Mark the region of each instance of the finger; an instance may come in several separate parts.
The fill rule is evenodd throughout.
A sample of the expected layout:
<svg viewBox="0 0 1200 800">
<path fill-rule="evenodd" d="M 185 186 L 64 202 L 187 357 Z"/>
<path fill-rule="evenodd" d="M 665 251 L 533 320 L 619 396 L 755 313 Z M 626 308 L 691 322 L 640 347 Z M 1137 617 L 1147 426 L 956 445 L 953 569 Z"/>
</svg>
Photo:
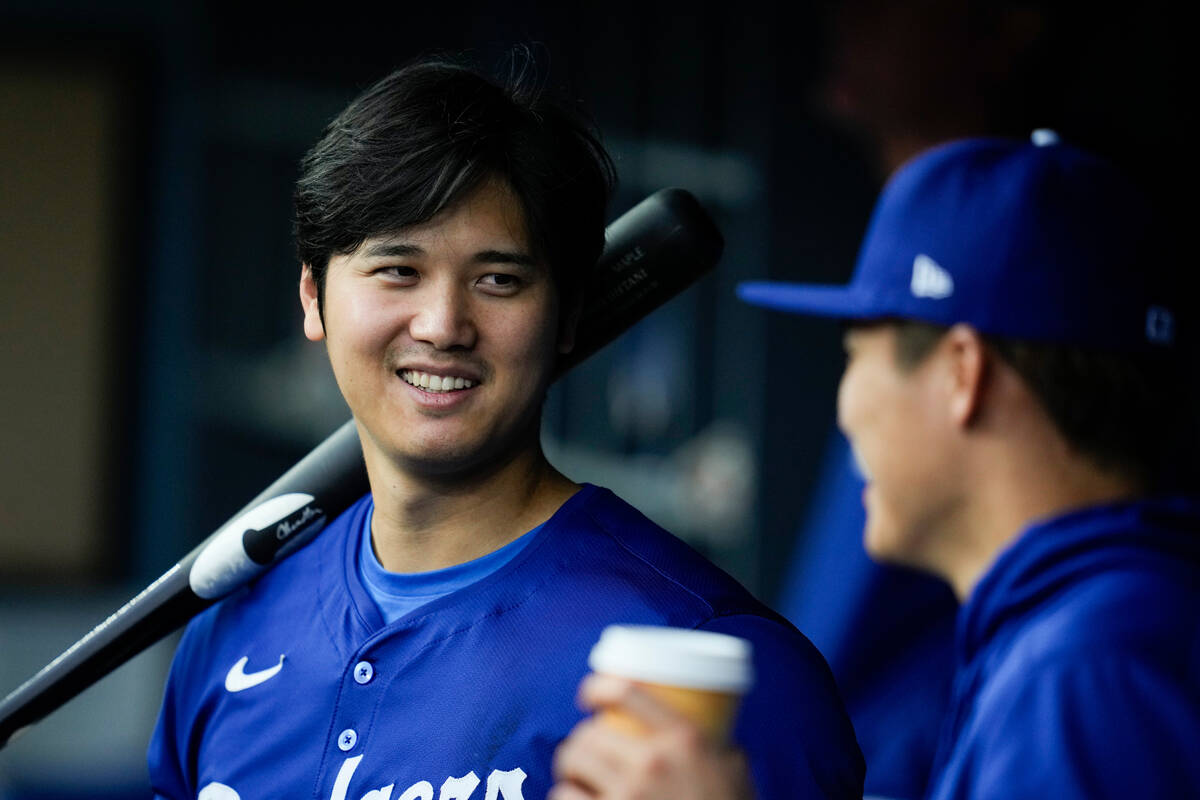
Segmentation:
<svg viewBox="0 0 1200 800">
<path fill-rule="evenodd" d="M 653 729 L 680 728 L 695 729 L 695 725 L 679 712 L 658 700 L 635 683 L 608 675 L 591 674 L 582 682 L 579 693 L 580 704 L 586 709 L 617 708 L 629 713 Z"/>
<path fill-rule="evenodd" d="M 628 737 L 614 732 L 593 718 L 580 723 L 555 751 L 552 763 L 552 772 L 557 780 L 578 783 L 587 789 L 596 791 L 611 784 L 624 770 L 632 740 Z"/>
<path fill-rule="evenodd" d="M 597 800 L 597 796 L 593 791 L 586 790 L 578 784 L 567 782 L 554 784 L 546 796 L 546 800 Z"/>
<path fill-rule="evenodd" d="M 727 787 L 726 795 L 731 800 L 754 800 L 757 795 L 752 781 L 748 763 L 743 752 L 734 748 L 727 748 L 719 757 L 714 765 Z"/>
<path fill-rule="evenodd" d="M 617 703 L 622 696 L 633 686 L 632 681 L 604 674 L 589 673 L 581 683 L 578 692 L 578 703 L 585 710 L 593 710 Z"/>
</svg>

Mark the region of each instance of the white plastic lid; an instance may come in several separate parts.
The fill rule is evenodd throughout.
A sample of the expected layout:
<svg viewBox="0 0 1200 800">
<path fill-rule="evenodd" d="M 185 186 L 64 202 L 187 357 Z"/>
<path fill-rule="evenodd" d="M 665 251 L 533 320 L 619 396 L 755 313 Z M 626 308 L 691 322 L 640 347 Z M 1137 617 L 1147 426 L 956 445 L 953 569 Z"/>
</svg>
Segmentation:
<svg viewBox="0 0 1200 800">
<path fill-rule="evenodd" d="M 721 692 L 745 693 L 753 683 L 752 647 L 748 640 L 725 634 L 662 626 L 612 625 L 604 629 L 599 640 L 592 648 L 588 662 L 592 670 L 644 682 Z"/>
</svg>

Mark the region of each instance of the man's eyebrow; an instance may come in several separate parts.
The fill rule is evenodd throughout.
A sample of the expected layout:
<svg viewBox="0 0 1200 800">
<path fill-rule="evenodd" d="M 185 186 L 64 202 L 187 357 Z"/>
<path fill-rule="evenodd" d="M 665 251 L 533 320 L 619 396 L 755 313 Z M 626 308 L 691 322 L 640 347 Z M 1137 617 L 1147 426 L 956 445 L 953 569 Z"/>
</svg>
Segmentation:
<svg viewBox="0 0 1200 800">
<path fill-rule="evenodd" d="M 482 264 L 512 264 L 534 268 L 540 263 L 530 254 L 519 251 L 488 249 L 477 252 L 473 257 L 474 262 Z M 372 258 L 387 258 L 425 256 L 425 250 L 417 245 L 391 242 L 382 242 L 371 245 L 364 252 L 364 256 Z"/>
<path fill-rule="evenodd" d="M 516 251 L 494 250 L 490 249 L 481 251 L 475 255 L 474 259 L 477 263 L 486 264 L 513 264 L 533 268 L 537 267 L 539 263 L 534 257 L 524 252 Z"/>
<path fill-rule="evenodd" d="M 367 248 L 363 255 L 370 257 L 404 257 L 415 256 L 424 254 L 424 250 L 416 245 L 384 242 L 374 244 Z"/>
</svg>

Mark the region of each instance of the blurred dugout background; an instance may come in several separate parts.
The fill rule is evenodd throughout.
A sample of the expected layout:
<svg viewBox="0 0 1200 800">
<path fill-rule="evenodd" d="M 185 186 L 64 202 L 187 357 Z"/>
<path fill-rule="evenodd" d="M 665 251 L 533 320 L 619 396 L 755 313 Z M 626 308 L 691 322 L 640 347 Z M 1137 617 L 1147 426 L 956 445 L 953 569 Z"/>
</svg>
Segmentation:
<svg viewBox="0 0 1200 800">
<path fill-rule="evenodd" d="M 841 356 L 837 326 L 765 313 L 738 304 L 732 287 L 746 277 L 844 281 L 879 184 L 898 162 L 930 143 L 960 135 L 1047 125 L 1121 158 L 1159 189 L 1162 167 L 1186 156 L 1178 76 L 1184 32 L 1154 4 L 1104 18 L 1045 3 L 718 3 L 620 2 L 583 10 L 539 2 L 392 5 L 388 10 L 346 3 L 253 13 L 243 2 L 4 2 L 0 2 L 0 594 L 0 693 L 7 693 L 172 564 L 348 416 L 319 347 L 302 338 L 290 228 L 290 195 L 299 158 L 348 99 L 393 67 L 428 51 L 468 52 L 483 67 L 501 66 L 512 43 L 533 43 L 551 83 L 583 98 L 616 158 L 621 180 L 612 218 L 664 185 L 688 188 L 713 212 L 728 241 L 718 270 L 555 386 L 544 417 L 547 451 L 571 477 L 611 486 L 774 603 L 803 544 L 795 538 L 824 459 Z M 171 638 L 100 683 L 0 754 L 0 799 L 146 797 L 143 758 L 171 651 Z"/>
</svg>

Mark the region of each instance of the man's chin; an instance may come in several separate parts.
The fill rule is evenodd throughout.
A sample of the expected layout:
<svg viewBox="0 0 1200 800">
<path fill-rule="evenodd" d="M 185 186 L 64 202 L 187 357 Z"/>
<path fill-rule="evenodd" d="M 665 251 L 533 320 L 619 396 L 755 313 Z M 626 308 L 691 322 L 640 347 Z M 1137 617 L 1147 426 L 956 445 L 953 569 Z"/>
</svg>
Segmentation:
<svg viewBox="0 0 1200 800">
<path fill-rule="evenodd" d="M 870 559 L 880 564 L 896 564 L 907 565 L 904 549 L 901 545 L 901 538 L 897 531 L 886 525 L 872 521 L 869 516 L 864 532 L 863 541 L 864 550 Z"/>
<path fill-rule="evenodd" d="M 391 463 L 391 468 L 415 478 L 444 482 L 469 481 L 503 469 L 506 465 L 524 458 L 530 453 L 540 451 L 538 418 L 518 426 L 477 426 L 448 423 L 424 424 L 427 420 L 419 420 L 405 429 L 398 420 L 385 427 L 380 436 L 368 436 L 364 443 L 365 447 L 368 441 L 382 463 Z"/>
<path fill-rule="evenodd" d="M 490 461 L 485 455 L 475 450 L 443 449 L 429 448 L 416 453 L 406 453 L 396 459 L 406 473 L 423 477 L 447 480 L 466 478 L 483 470 Z"/>
<path fill-rule="evenodd" d="M 905 532 L 868 522 L 863 538 L 864 549 L 869 558 L 877 564 L 903 568 L 945 579 L 944 575 L 928 552 L 922 551 L 922 542 L 910 532 Z"/>
<path fill-rule="evenodd" d="M 440 482 L 455 483 L 469 482 L 502 470 L 507 465 L 520 458 L 527 449 L 522 447 L 492 447 L 486 442 L 466 443 L 459 442 L 426 446 L 419 449 L 397 454 L 395 461 L 402 470 L 411 475 Z"/>
<path fill-rule="evenodd" d="M 887 563 L 889 560 L 889 548 L 885 546 L 879 533 L 874 530 L 873 526 L 868 525 L 864 532 L 863 541 L 863 546 L 866 553 L 871 560 L 880 563 Z"/>
</svg>

